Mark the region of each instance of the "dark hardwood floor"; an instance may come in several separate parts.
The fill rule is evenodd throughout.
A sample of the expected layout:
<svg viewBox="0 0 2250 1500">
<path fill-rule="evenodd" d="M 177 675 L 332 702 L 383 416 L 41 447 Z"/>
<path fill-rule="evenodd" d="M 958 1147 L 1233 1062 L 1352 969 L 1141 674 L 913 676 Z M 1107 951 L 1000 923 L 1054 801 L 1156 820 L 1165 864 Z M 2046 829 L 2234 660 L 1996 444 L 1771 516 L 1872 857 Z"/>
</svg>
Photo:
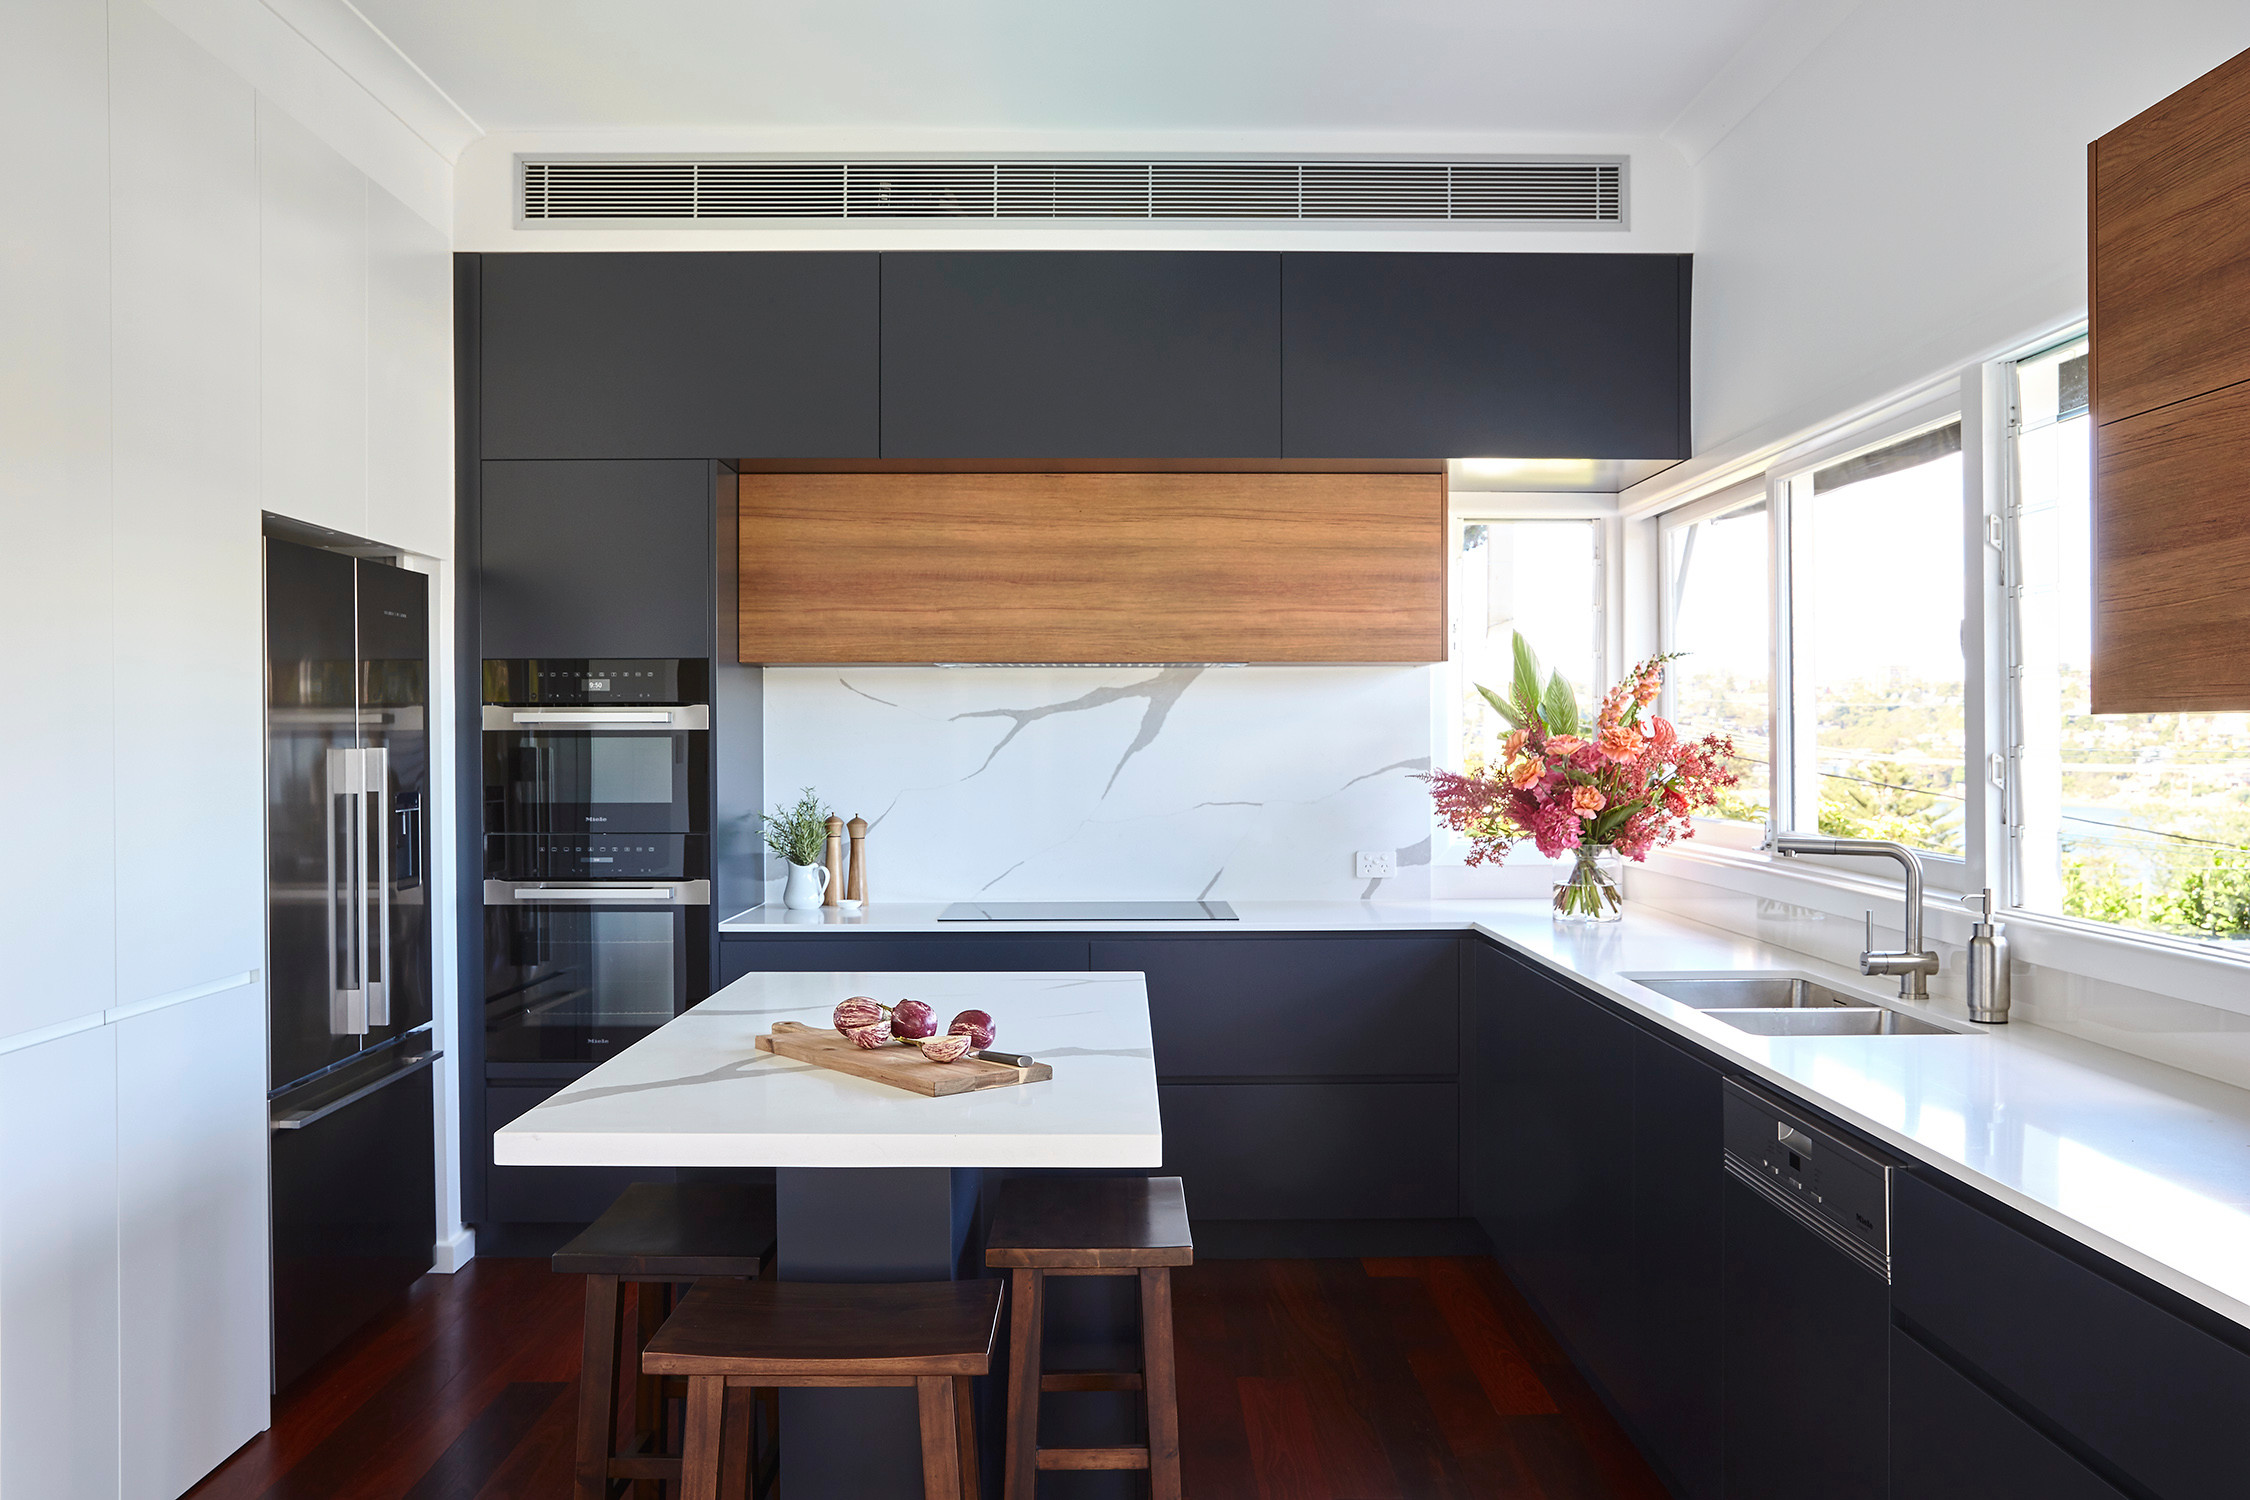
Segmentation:
<svg viewBox="0 0 2250 1500">
<path fill-rule="evenodd" d="M 1184 1479 L 1191 1500 L 1661 1500 L 1663 1488 L 1489 1258 L 1371 1260 L 1209 1260 L 1174 1273 Z M 191 1492 L 199 1500 L 568 1500 L 582 1284 L 536 1260 L 480 1259 L 455 1276 L 425 1276 L 396 1314 L 365 1331 L 277 1400 L 274 1426 Z"/>
</svg>

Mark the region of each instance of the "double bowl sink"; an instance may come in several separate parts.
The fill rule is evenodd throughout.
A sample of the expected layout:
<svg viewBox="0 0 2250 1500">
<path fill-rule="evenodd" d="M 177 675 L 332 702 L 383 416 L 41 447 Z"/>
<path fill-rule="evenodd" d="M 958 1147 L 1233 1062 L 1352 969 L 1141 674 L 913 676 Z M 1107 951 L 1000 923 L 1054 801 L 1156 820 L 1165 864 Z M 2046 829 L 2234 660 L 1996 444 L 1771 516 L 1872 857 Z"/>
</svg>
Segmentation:
<svg viewBox="0 0 2250 1500">
<path fill-rule="evenodd" d="M 1618 976 L 1708 1015 L 1713 1019 L 1748 1033 L 1772 1036 L 1872 1036 L 1977 1034 L 1966 1027 L 1937 1021 L 1855 994 L 1836 990 L 1809 976 L 1784 972 L 1625 973 Z"/>
</svg>

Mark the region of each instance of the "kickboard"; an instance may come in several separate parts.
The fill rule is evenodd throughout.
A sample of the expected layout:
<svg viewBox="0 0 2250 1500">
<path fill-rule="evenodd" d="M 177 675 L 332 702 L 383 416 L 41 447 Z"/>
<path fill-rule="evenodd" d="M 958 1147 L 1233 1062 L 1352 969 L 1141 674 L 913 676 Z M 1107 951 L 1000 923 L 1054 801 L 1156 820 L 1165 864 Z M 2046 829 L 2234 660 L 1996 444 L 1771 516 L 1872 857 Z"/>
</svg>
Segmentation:
<svg viewBox="0 0 2250 1500">
<path fill-rule="evenodd" d="M 755 1039 L 756 1049 L 934 1098 L 1052 1079 L 1052 1066 L 1039 1062 L 1020 1068 L 968 1056 L 948 1065 L 924 1061 L 918 1048 L 897 1044 L 865 1050 L 836 1030 L 785 1021 Z"/>
</svg>

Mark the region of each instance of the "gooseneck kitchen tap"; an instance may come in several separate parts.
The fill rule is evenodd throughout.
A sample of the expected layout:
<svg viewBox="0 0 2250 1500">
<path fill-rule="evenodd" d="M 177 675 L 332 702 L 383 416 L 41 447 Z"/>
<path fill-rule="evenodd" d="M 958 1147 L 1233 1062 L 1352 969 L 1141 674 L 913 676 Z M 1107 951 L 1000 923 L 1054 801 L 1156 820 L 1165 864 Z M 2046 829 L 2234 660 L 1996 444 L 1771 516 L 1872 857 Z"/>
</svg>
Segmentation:
<svg viewBox="0 0 2250 1500">
<path fill-rule="evenodd" d="M 1860 971 L 1866 975 L 1896 975 L 1901 981 L 1901 999 L 1928 1000 L 1927 978 L 1939 970 L 1939 955 L 1923 949 L 1923 871 L 1917 854 L 1902 844 L 1886 841 L 1779 832 L 1770 835 L 1765 846 L 1783 857 L 1811 854 L 1887 857 L 1897 860 L 1905 870 L 1905 950 L 1885 953 L 1874 949 L 1871 911 L 1867 919 L 1867 948 L 1860 956 Z"/>
</svg>

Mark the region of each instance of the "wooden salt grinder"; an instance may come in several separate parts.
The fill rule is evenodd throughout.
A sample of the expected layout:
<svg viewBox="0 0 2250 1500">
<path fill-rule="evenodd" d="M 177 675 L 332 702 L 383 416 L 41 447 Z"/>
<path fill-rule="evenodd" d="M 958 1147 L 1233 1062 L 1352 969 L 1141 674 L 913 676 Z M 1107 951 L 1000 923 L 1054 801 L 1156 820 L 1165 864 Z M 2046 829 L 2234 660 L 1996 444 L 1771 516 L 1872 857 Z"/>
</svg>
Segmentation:
<svg viewBox="0 0 2250 1500">
<path fill-rule="evenodd" d="M 855 815 L 848 824 L 850 839 L 850 868 L 847 897 L 864 903 L 867 899 L 867 883 L 865 837 L 869 826 L 865 819 Z"/>
<path fill-rule="evenodd" d="M 826 819 L 826 836 L 824 864 L 829 877 L 821 903 L 825 907 L 837 907 L 842 899 L 844 880 L 842 837 L 843 819 L 833 814 Z"/>
</svg>

